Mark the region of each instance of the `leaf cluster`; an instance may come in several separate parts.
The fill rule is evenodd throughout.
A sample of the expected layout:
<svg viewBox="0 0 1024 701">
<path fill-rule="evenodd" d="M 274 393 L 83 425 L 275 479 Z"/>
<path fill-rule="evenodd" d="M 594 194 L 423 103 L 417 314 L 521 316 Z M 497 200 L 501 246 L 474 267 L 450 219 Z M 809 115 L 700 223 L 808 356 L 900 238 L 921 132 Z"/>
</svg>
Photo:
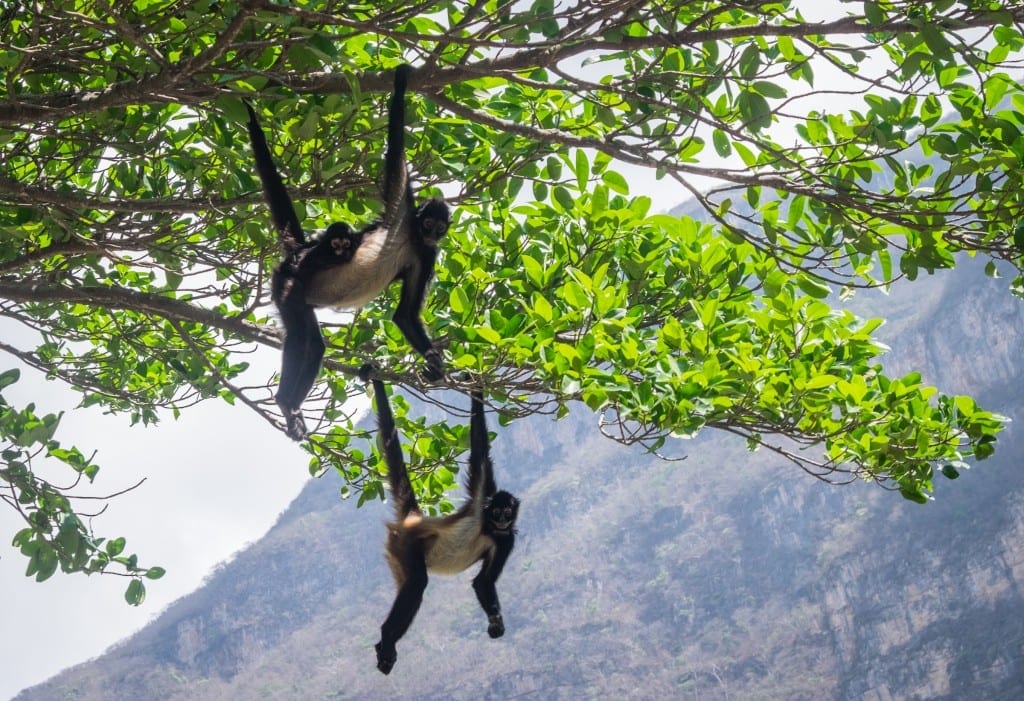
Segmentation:
<svg viewBox="0 0 1024 701">
<path fill-rule="evenodd" d="M 85 521 L 93 515 L 79 505 L 84 500 L 102 504 L 111 497 L 98 497 L 78 493 L 81 479 L 92 483 L 100 469 L 76 448 L 65 448 L 53 437 L 59 426 L 61 415 L 37 415 L 32 404 L 20 410 L 13 408 L 0 393 L 0 479 L 4 483 L 0 499 L 20 515 L 25 524 L 13 537 L 12 543 L 28 561 L 26 574 L 41 582 L 50 578 L 59 568 L 64 572 L 119 574 L 131 578 L 125 593 L 125 600 L 132 605 L 140 605 L 145 597 L 144 577 L 155 581 L 164 575 L 163 567 L 140 567 L 137 555 L 124 553 L 126 542 L 122 536 L 111 539 L 95 536 Z M 65 465 L 75 477 L 70 485 L 57 484 L 43 477 L 32 465 L 41 456 Z M 15 369 L 0 373 L 0 391 L 18 381 L 20 373 Z"/>
</svg>

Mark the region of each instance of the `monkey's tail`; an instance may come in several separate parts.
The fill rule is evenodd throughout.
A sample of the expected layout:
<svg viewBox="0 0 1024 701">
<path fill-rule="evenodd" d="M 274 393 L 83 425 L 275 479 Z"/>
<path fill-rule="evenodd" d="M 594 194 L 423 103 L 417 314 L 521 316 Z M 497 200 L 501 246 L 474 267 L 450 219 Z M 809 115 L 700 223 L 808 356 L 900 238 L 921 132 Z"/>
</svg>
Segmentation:
<svg viewBox="0 0 1024 701">
<path fill-rule="evenodd" d="M 402 522 L 413 511 L 419 512 L 418 504 L 408 474 L 384 383 L 374 375 L 376 368 L 368 362 L 360 368 L 358 375 L 363 382 L 369 381 L 374 389 L 380 444 L 388 469 L 388 475 L 397 522 Z"/>
<path fill-rule="evenodd" d="M 281 177 L 276 168 L 263 131 L 254 108 L 248 101 L 243 101 L 249 114 L 248 129 L 257 171 L 260 178 L 265 199 L 270 210 L 273 222 L 278 234 L 280 243 L 286 255 L 291 254 L 303 248 L 305 241 L 305 236 L 298 221 L 293 204 Z"/>
</svg>

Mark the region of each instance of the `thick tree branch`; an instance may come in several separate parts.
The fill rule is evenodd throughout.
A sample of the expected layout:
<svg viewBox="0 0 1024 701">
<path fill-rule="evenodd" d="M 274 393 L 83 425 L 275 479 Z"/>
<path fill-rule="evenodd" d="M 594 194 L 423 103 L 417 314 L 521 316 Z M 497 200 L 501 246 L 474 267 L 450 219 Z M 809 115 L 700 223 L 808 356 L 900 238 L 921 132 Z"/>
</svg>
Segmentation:
<svg viewBox="0 0 1024 701">
<path fill-rule="evenodd" d="M 545 67 L 592 51 L 637 51 L 684 46 L 696 46 L 704 42 L 741 40 L 747 38 L 894 35 L 921 31 L 921 23 L 901 17 L 871 26 L 864 17 L 852 16 L 830 22 L 778 24 L 761 22 L 756 24 L 705 29 L 689 27 L 681 31 L 654 33 L 643 36 L 624 36 L 613 41 L 587 36 L 580 27 L 573 34 L 585 37 L 571 42 L 561 39 L 511 48 L 507 42 L 490 42 L 475 35 L 463 37 L 444 35 L 447 44 L 464 44 L 469 48 L 495 47 L 507 54 L 470 63 L 421 70 L 410 79 L 410 89 L 431 93 L 445 86 L 484 76 Z M 262 0 L 251 0 L 242 6 L 226 32 L 201 55 L 186 59 L 150 77 L 114 84 L 101 91 L 69 92 L 44 96 L 21 95 L 0 105 L 0 125 L 13 126 L 64 119 L 71 115 L 135 104 L 167 103 L 198 104 L 233 91 L 210 84 L 197 84 L 191 81 L 222 57 L 254 11 L 268 6 L 283 14 L 305 15 L 318 20 L 325 26 L 344 25 L 363 31 L 389 35 L 412 46 L 425 42 L 438 41 L 440 36 L 404 35 L 388 30 L 387 26 L 348 21 L 272 5 Z M 958 15 L 935 18 L 931 23 L 939 32 L 955 32 L 996 26 L 1005 22 L 1024 23 L 1024 6 L 996 12 L 966 10 Z M 296 92 L 349 94 L 352 86 L 347 77 L 334 71 L 277 74 L 272 80 Z M 390 87 L 390 74 L 382 72 L 360 76 L 358 83 L 362 91 L 386 92 Z M 607 34 L 612 26 L 593 27 L 594 32 Z M 632 20 L 628 13 L 624 13 L 618 24 Z"/>
<path fill-rule="evenodd" d="M 279 348 L 281 344 L 277 331 L 272 328 L 256 324 L 235 316 L 224 316 L 218 312 L 193 305 L 183 301 L 114 286 L 96 287 L 72 287 L 54 284 L 34 283 L 29 284 L 9 279 L 0 279 L 0 297 L 19 303 L 46 302 L 76 303 L 118 309 L 132 310 L 175 320 L 194 322 L 232 334 L 250 341 Z"/>
</svg>

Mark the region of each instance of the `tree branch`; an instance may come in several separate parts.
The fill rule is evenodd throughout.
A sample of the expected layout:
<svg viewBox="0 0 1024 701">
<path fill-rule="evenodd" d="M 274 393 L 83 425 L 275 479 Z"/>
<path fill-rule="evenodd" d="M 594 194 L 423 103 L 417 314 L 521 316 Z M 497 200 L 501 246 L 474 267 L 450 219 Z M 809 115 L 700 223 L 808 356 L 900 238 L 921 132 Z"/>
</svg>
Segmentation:
<svg viewBox="0 0 1024 701">
<path fill-rule="evenodd" d="M 0 297 L 19 303 L 48 302 L 75 303 L 136 311 L 155 315 L 169 319 L 194 322 L 238 336 L 250 341 L 279 348 L 282 344 L 276 329 L 250 322 L 236 316 L 225 316 L 218 312 L 193 305 L 179 300 L 115 286 L 90 286 L 70 287 L 56 284 L 36 283 L 27 284 L 9 279 L 0 279 Z"/>
</svg>

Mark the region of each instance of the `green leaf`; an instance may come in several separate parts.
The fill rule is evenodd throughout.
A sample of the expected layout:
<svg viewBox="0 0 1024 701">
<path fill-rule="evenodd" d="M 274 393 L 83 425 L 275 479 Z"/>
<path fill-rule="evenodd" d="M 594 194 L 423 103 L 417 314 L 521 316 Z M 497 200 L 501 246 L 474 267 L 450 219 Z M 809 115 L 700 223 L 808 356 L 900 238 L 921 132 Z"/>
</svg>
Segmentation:
<svg viewBox="0 0 1024 701">
<path fill-rule="evenodd" d="M 795 280 L 799 289 L 809 296 L 816 299 L 822 299 L 828 296 L 831 291 L 828 285 L 817 279 L 806 275 L 798 275 Z"/>
<path fill-rule="evenodd" d="M 930 23 L 925 23 L 920 29 L 921 35 L 933 55 L 937 58 L 944 60 L 952 60 L 952 53 L 950 44 L 944 33 L 936 26 Z"/>
<path fill-rule="evenodd" d="M 589 161 L 584 150 L 580 149 L 576 151 L 575 162 L 575 173 L 577 181 L 577 187 L 580 192 L 586 192 L 590 173 Z"/>
<path fill-rule="evenodd" d="M 449 305 L 452 311 L 461 316 L 466 314 L 470 309 L 470 301 L 467 294 L 463 288 L 459 287 L 454 287 L 449 294 Z"/>
<path fill-rule="evenodd" d="M 30 561 L 29 570 L 35 574 L 35 578 L 37 582 L 42 582 L 50 578 L 55 572 L 59 564 L 59 559 L 56 550 L 47 543 L 40 543 Z"/>
<path fill-rule="evenodd" d="M 619 194 L 625 195 L 629 195 L 629 187 L 625 178 L 620 174 L 614 171 L 605 171 L 601 176 L 603 182 L 613 191 Z"/>
<path fill-rule="evenodd" d="M 879 2 L 872 0 L 864 1 L 864 9 L 865 17 L 869 25 L 878 26 L 882 24 L 885 18 L 880 8 Z"/>
<path fill-rule="evenodd" d="M 919 504 L 926 504 L 929 500 L 927 495 L 917 485 L 908 484 L 900 487 L 900 494 L 906 499 Z"/>
<path fill-rule="evenodd" d="M 126 590 L 124 597 L 127 603 L 133 606 L 139 606 L 144 602 L 146 593 L 145 586 L 140 578 L 132 578 Z"/>
<path fill-rule="evenodd" d="M 727 135 L 721 129 L 715 129 L 712 133 L 713 144 L 717 154 L 722 157 L 725 158 L 730 156 L 732 152 L 731 143 Z"/>
<path fill-rule="evenodd" d="M 16 369 L 10 369 L 0 373 L 0 392 L 7 387 L 12 385 L 18 381 L 20 377 L 20 370 Z"/>
<path fill-rule="evenodd" d="M 532 301 L 534 312 L 546 322 L 550 322 L 553 318 L 553 310 L 549 302 L 543 296 L 538 293 L 534 293 Z"/>
<path fill-rule="evenodd" d="M 540 262 L 525 253 L 521 257 L 522 264 L 528 278 L 538 287 L 542 287 L 545 282 L 545 276 L 544 269 Z"/>
<path fill-rule="evenodd" d="M 477 326 L 473 328 L 477 334 L 487 343 L 494 345 L 499 345 L 502 341 L 502 337 L 497 331 L 490 327 L 484 326 Z"/>
<path fill-rule="evenodd" d="M 756 81 L 752 84 L 751 88 L 761 95 L 767 98 L 784 99 L 788 96 L 788 92 L 781 86 L 775 83 L 768 81 Z"/>
<path fill-rule="evenodd" d="M 752 78 L 756 76 L 760 68 L 761 62 L 761 51 L 756 43 L 752 42 L 745 47 L 744 51 L 740 54 L 739 65 L 740 75 L 744 78 Z"/>
<path fill-rule="evenodd" d="M 772 119 L 772 112 L 766 99 L 757 93 L 748 90 L 740 93 L 737 103 L 746 128 L 754 133 L 770 126 Z"/>
<path fill-rule="evenodd" d="M 777 297 L 781 292 L 787 280 L 787 276 L 781 271 L 777 269 L 773 269 L 766 277 L 763 282 L 765 295 L 770 298 Z"/>
<path fill-rule="evenodd" d="M 840 378 L 829 374 L 812 376 L 804 385 L 804 389 L 809 390 L 819 389 L 834 386 Z"/>
<path fill-rule="evenodd" d="M 561 186 L 556 186 L 553 191 L 555 200 L 564 212 L 569 213 L 574 210 L 575 200 L 566 188 Z"/>
</svg>

